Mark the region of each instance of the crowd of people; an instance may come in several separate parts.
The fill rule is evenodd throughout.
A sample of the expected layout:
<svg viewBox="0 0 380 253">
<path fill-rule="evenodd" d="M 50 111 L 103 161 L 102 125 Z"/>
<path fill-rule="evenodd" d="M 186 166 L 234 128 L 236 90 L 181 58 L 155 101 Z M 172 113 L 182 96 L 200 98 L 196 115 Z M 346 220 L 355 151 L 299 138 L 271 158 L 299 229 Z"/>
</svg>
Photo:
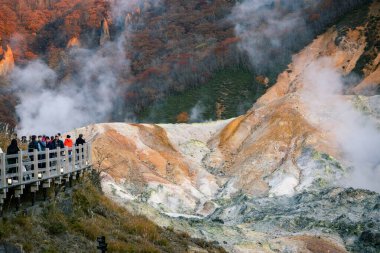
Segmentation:
<svg viewBox="0 0 380 253">
<path fill-rule="evenodd" d="M 38 136 L 38 137 L 34 135 L 32 136 L 28 146 L 28 152 L 33 152 L 34 150 L 43 151 L 47 148 L 50 150 L 54 150 L 58 148 L 62 149 L 66 147 L 71 148 L 73 147 L 73 142 L 70 135 L 67 135 L 64 141 L 62 140 L 61 135 L 59 132 L 57 135 L 49 137 L 50 136 Z M 76 138 L 75 146 L 83 145 L 85 142 L 81 133 L 77 139 Z"/>
<path fill-rule="evenodd" d="M 28 152 L 32 152 L 35 150 L 39 151 L 43 151 L 47 149 L 52 150 L 59 148 L 66 148 L 64 147 L 72 148 L 74 144 L 72 139 L 70 135 L 67 135 L 64 141 L 63 141 L 60 133 L 57 134 L 57 135 L 49 137 L 50 136 L 41 135 L 37 137 L 35 134 L 30 137 L 30 141 L 28 145 Z M 7 149 L 7 154 L 9 155 L 13 154 L 17 154 L 20 150 L 18 146 L 18 142 L 17 138 L 13 138 L 11 142 Z M 75 146 L 77 146 L 82 145 L 86 143 L 85 139 L 83 138 L 83 134 L 80 134 L 78 138 L 77 138 L 75 142 Z"/>
<path fill-rule="evenodd" d="M 34 150 L 41 151 L 45 151 L 46 149 L 53 150 L 60 148 L 62 149 L 66 147 L 71 148 L 74 146 L 73 140 L 72 140 L 70 135 L 67 135 L 63 142 L 60 132 L 54 136 L 49 137 L 44 135 L 38 136 L 34 135 L 30 137 L 30 141 L 28 145 L 28 152 L 34 152 Z M 11 142 L 6 151 L 7 155 L 13 155 L 17 154 L 20 150 L 18 143 L 18 139 L 14 137 Z M 79 136 L 75 142 L 75 146 L 82 145 L 86 143 L 85 139 L 83 138 L 83 134 L 79 134 Z M 17 158 L 8 158 L 8 164 L 13 164 L 17 163 Z M 33 156 L 30 156 L 30 159 L 33 160 Z"/>
</svg>

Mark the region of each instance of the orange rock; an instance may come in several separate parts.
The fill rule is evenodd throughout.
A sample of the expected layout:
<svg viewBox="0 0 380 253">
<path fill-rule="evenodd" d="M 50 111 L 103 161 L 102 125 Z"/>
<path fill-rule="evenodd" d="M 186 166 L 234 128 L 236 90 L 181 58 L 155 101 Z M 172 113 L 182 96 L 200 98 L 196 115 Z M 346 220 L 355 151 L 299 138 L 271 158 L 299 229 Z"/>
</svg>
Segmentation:
<svg viewBox="0 0 380 253">
<path fill-rule="evenodd" d="M 0 76 L 4 76 L 8 74 L 13 70 L 14 66 L 14 59 L 12 50 L 8 44 L 6 47 L 6 50 L 2 50 L 2 54 L 0 54 Z"/>
<path fill-rule="evenodd" d="M 257 82 L 267 87 L 269 83 L 269 78 L 264 76 L 258 76 L 255 78 Z"/>
<path fill-rule="evenodd" d="M 80 47 L 81 45 L 81 44 L 78 38 L 76 37 L 72 37 L 67 44 L 67 46 L 65 47 L 69 48 L 76 47 Z"/>
<path fill-rule="evenodd" d="M 187 123 L 189 120 L 189 114 L 186 112 L 181 112 L 181 113 L 177 115 L 176 120 L 177 123 Z"/>
</svg>

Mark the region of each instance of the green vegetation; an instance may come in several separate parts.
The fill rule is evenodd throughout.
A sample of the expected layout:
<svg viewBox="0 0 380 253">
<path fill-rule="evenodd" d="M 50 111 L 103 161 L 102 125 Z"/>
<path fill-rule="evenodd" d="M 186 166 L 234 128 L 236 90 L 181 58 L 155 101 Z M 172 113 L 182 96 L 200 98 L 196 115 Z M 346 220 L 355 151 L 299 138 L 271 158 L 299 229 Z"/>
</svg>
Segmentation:
<svg viewBox="0 0 380 253">
<path fill-rule="evenodd" d="M 180 93 L 167 96 L 164 100 L 157 103 L 140 113 L 139 117 L 139 121 L 146 122 L 175 123 L 179 114 L 185 112 L 191 117 L 192 108 L 196 107 L 199 113 L 197 119 L 190 119 L 190 121 L 197 122 L 207 120 L 214 120 L 220 118 L 224 119 L 234 117 L 245 113 L 253 104 L 265 91 L 265 86 L 256 81 L 253 73 L 245 69 L 238 69 L 230 68 L 218 71 L 214 75 L 207 83 Z"/>
<path fill-rule="evenodd" d="M 160 228 L 143 216 L 133 215 L 104 196 L 99 189 L 95 187 L 90 177 L 86 177 L 72 189 L 68 189 L 64 192 L 60 192 L 57 197 L 51 196 L 51 203 L 45 203 L 27 210 L 27 214 L 23 212 L 3 218 L 0 222 L 0 243 L 5 242 L 15 245 L 21 245 L 26 252 L 96 252 L 96 238 L 102 235 L 106 237 L 109 252 L 187 252 L 189 246 L 205 249 L 210 252 L 225 252 L 221 248 L 200 240 L 191 238 L 186 234 L 178 234 L 170 229 Z"/>
<path fill-rule="evenodd" d="M 378 33 L 378 29 L 380 22 L 380 18 L 376 16 L 369 15 L 370 3 L 364 5 L 360 8 L 357 9 L 342 17 L 336 25 L 336 28 L 338 32 L 338 35 L 336 39 L 336 45 L 338 45 L 347 34 L 350 29 L 354 29 L 357 27 L 362 27 L 364 28 L 363 32 L 366 38 L 366 45 L 364 53 L 362 54 L 357 62 L 355 67 L 350 75 L 351 76 L 358 76 L 363 79 L 364 75 L 364 69 L 368 63 L 372 62 L 377 56 L 378 46 L 379 40 Z M 347 81 L 350 81 L 349 77 Z"/>
</svg>

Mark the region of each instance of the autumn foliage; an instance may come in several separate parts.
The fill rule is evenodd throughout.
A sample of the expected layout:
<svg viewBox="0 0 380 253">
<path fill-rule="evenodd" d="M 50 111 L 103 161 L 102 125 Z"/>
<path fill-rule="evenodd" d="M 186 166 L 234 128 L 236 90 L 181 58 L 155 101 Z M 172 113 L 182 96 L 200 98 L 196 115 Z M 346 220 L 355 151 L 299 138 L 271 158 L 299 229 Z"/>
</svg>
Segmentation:
<svg viewBox="0 0 380 253">
<path fill-rule="evenodd" d="M 33 59 L 42 58 L 52 68 L 56 70 L 60 79 L 64 80 L 71 77 L 75 64 L 70 64 L 69 48 L 73 45 L 96 49 L 100 47 L 101 25 L 103 20 L 108 19 L 110 39 L 113 40 L 122 34 L 123 29 L 127 24 L 129 29 L 128 42 L 125 46 L 126 55 L 130 63 L 128 68 L 120 70 L 119 84 L 125 88 L 123 96 L 126 100 L 125 109 L 137 113 L 146 107 L 172 93 L 180 92 L 208 81 L 216 71 L 228 67 L 250 68 L 250 63 L 246 54 L 238 49 L 239 38 L 234 35 L 234 25 L 227 19 L 237 1 L 215 0 L 190 0 L 186 1 L 170 0 L 161 0 L 159 6 L 154 6 L 143 0 L 128 13 L 123 13 L 125 20 L 121 26 L 111 15 L 111 1 L 107 0 L 0 0 L 0 34 L 2 47 L 9 44 L 13 51 L 16 65 L 22 65 Z M 311 29 L 317 34 L 338 17 L 366 0 L 341 0 L 337 1 L 325 0 L 303 10 Z M 301 49 L 305 44 L 294 46 L 295 37 L 288 40 L 293 51 Z M 263 84 L 268 85 L 266 80 L 260 80 Z"/>
</svg>

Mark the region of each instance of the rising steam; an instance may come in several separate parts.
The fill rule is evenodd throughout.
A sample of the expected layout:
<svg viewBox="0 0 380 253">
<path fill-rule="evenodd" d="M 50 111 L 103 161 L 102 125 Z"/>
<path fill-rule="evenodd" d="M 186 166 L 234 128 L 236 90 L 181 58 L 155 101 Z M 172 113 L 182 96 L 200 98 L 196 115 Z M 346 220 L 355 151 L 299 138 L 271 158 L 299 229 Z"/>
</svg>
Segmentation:
<svg viewBox="0 0 380 253">
<path fill-rule="evenodd" d="M 343 183 L 348 186 L 367 189 L 380 192 L 380 158 L 379 154 L 380 146 L 380 132 L 376 123 L 355 108 L 349 96 L 343 96 L 344 83 L 341 74 L 334 66 L 330 58 L 323 58 L 311 64 L 306 70 L 303 77 L 304 87 L 301 93 L 302 100 L 306 105 L 311 117 L 315 119 L 315 123 L 324 131 L 331 134 L 335 137 L 343 156 L 344 160 L 349 162 L 351 169 L 349 177 Z"/>
<path fill-rule="evenodd" d="M 380 157 L 379 153 L 380 147 L 380 132 L 373 121 L 354 108 L 349 97 L 343 95 L 344 84 L 341 73 L 333 66 L 331 59 L 325 58 L 311 64 L 307 69 L 303 77 L 304 88 L 301 92 L 301 97 L 309 111 L 310 118 L 316 120 L 315 125 L 335 137 L 345 161 L 349 161 L 352 170 L 344 185 L 374 190 L 380 192 Z M 235 24 L 235 34 L 241 38 L 240 48 L 247 53 L 254 69 L 259 72 L 273 72 L 280 63 L 287 63 L 286 57 L 290 56 L 292 52 L 297 51 L 297 45 L 305 43 L 313 35 L 307 25 L 303 11 L 308 8 L 313 8 L 319 1 L 300 1 L 252 0 L 245 0 L 236 5 L 230 18 Z"/>
<path fill-rule="evenodd" d="M 200 122 L 204 121 L 204 115 L 203 115 L 205 111 L 205 107 L 203 105 L 199 100 L 196 105 L 191 109 L 190 114 L 190 122 Z"/>
<path fill-rule="evenodd" d="M 267 71 L 273 71 L 280 62 L 286 62 L 288 57 L 292 54 L 299 44 L 301 44 L 309 38 L 311 34 L 308 30 L 302 12 L 302 8 L 305 8 L 305 3 L 300 3 L 304 1 L 285 1 L 263 0 L 245 0 L 236 5 L 230 18 L 235 24 L 235 33 L 241 40 L 239 47 L 248 54 L 251 63 L 256 70 L 263 73 Z"/>
<path fill-rule="evenodd" d="M 16 67 L 11 75 L 11 79 L 15 94 L 18 96 L 20 102 L 15 109 L 19 118 L 18 133 L 23 134 L 52 134 L 66 131 L 89 124 L 109 120 L 110 116 L 114 112 L 116 103 L 125 99 L 120 96 L 123 90 L 120 85 L 120 75 L 127 76 L 129 71 L 129 62 L 126 58 L 125 48 L 129 41 L 129 29 L 126 25 L 124 32 L 114 40 L 104 44 L 101 48 L 94 50 L 79 48 L 72 48 L 69 53 L 70 63 L 74 65 L 75 71 L 69 80 L 59 80 L 57 73 L 41 60 L 32 61 L 25 67 Z M 121 19 L 118 15 L 125 15 L 143 1 L 110 1 L 112 5 L 112 11 L 113 19 Z"/>
</svg>

